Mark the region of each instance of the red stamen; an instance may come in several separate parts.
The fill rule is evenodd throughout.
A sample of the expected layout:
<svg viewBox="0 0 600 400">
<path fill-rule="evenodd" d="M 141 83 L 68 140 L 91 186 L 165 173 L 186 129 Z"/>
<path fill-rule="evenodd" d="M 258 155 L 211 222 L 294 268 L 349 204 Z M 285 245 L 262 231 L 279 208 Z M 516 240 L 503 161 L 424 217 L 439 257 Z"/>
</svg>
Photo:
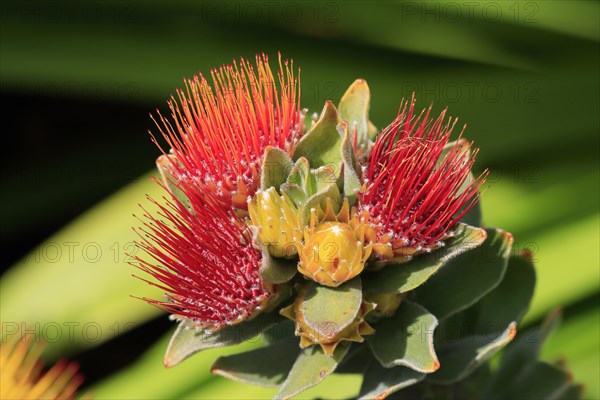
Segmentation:
<svg viewBox="0 0 600 400">
<path fill-rule="evenodd" d="M 372 220 L 377 222 L 381 226 L 380 235 L 390 235 L 392 242 L 400 241 L 404 246 L 426 251 L 438 245 L 460 219 L 478 201 L 478 191 L 485 180 L 487 170 L 461 191 L 461 187 L 468 177 L 474 163 L 477 150 L 473 151 L 470 157 L 459 142 L 439 161 L 441 155 L 458 120 L 450 118 L 446 119 L 446 109 L 434 121 L 430 119 L 431 107 L 422 111 L 418 117 L 414 118 L 415 99 L 409 102 L 403 100 L 397 117 L 378 137 L 373 147 L 366 165 L 365 176 L 366 186 L 359 198 L 358 211 L 367 210 Z"/>
<path fill-rule="evenodd" d="M 142 240 L 137 245 L 145 251 L 150 258 L 135 257 L 137 262 L 135 266 L 154 277 L 157 282 L 141 279 L 165 291 L 169 300 L 165 301 L 143 298 L 147 301 L 174 315 L 191 319 L 199 326 L 214 330 L 245 319 L 260 307 L 269 295 L 260 278 L 259 269 L 262 257 L 260 251 L 253 247 L 249 230 L 235 215 L 232 210 L 224 209 L 216 200 L 181 185 L 191 204 L 191 210 L 185 207 L 173 197 L 163 205 L 151 200 L 159 210 L 156 218 L 144 209 L 142 224 L 138 231 Z"/>
<path fill-rule="evenodd" d="M 245 209 L 247 196 L 252 196 L 259 186 L 261 161 L 266 146 L 274 146 L 291 152 L 301 133 L 304 118 L 299 105 L 299 78 L 294 75 L 293 62 L 279 60 L 279 69 L 276 81 L 268 63 L 268 57 L 264 54 L 256 57 L 256 68 L 244 59 L 211 71 L 212 84 L 201 74 L 185 81 L 185 90 L 178 90 L 168 103 L 171 110 L 171 118 L 165 118 L 159 111 L 156 123 L 160 132 L 175 156 L 172 166 L 178 179 L 187 184 L 211 191 L 228 204 Z"/>
</svg>

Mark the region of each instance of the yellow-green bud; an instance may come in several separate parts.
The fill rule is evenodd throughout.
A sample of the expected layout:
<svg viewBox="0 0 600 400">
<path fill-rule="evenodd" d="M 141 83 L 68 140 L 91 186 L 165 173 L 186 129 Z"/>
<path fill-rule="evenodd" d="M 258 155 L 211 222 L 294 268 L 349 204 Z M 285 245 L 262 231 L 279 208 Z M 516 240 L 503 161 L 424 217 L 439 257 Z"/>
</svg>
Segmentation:
<svg viewBox="0 0 600 400">
<path fill-rule="evenodd" d="M 300 243 L 302 239 L 302 231 L 299 224 L 299 211 L 289 198 L 285 195 L 279 195 L 274 187 L 264 191 L 258 191 L 255 195 L 248 203 L 248 210 L 251 220 L 251 224 L 257 228 L 258 234 L 263 243 L 267 246 L 270 254 L 275 257 L 294 257 L 297 253 L 297 243 Z"/>
</svg>

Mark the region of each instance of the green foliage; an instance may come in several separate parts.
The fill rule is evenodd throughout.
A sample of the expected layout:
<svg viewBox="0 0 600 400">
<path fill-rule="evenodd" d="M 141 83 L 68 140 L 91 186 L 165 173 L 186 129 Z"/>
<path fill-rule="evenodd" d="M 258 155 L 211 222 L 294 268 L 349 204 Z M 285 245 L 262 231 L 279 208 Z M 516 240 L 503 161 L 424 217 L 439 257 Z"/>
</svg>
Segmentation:
<svg viewBox="0 0 600 400">
<path fill-rule="evenodd" d="M 283 383 L 275 398 L 287 399 L 293 397 L 309 388 L 314 386 L 322 381 L 335 370 L 339 363 L 344 357 L 348 351 L 349 345 L 342 344 L 336 348 L 332 356 L 325 355 L 321 349 L 316 346 L 307 347 L 301 351 L 285 381 Z"/>
<path fill-rule="evenodd" d="M 390 368 L 396 366 L 405 366 L 419 372 L 431 373 L 439 368 L 439 362 L 433 344 L 433 337 L 434 331 L 438 324 L 438 320 L 424 308 L 408 301 L 403 301 L 393 317 L 385 318 L 374 326 L 376 330 L 375 335 L 368 337 L 367 341 L 374 355 L 383 367 Z"/>
<path fill-rule="evenodd" d="M 365 282 L 365 290 L 373 292 L 386 292 L 384 293 L 397 292 L 403 293 L 417 288 L 425 282 L 450 260 L 462 253 L 478 246 L 486 239 L 487 235 L 483 229 L 476 228 L 466 225 L 459 225 L 457 234 L 452 238 L 447 241 L 444 247 L 432 253 L 419 256 L 409 263 L 403 264 L 392 264 L 388 265 L 381 271 L 366 277 Z"/>
<path fill-rule="evenodd" d="M 176 330 L 170 340 L 164 358 L 164 363 L 166 367 L 172 367 L 178 364 L 194 354 L 207 349 L 229 346 L 242 343 L 255 337 L 270 326 L 278 322 L 280 319 L 278 315 L 273 313 L 263 313 L 252 319 L 241 324 L 236 325 L 224 328 L 213 333 L 207 333 L 199 329 L 197 330 L 186 321 L 180 322 Z"/>
<path fill-rule="evenodd" d="M 265 150 L 265 152 L 261 169 L 262 170 L 261 179 L 261 189 L 266 190 L 272 187 L 279 188 L 286 180 L 292 169 L 293 163 L 287 153 L 279 148 L 268 146 Z"/>
<path fill-rule="evenodd" d="M 286 379 L 300 352 L 296 341 L 292 339 L 289 339 L 280 341 L 275 344 L 246 352 L 228 356 L 221 357 L 216 360 L 211 369 L 212 374 L 221 375 L 227 378 L 250 384 L 271 387 L 279 387 Z"/>
<path fill-rule="evenodd" d="M 507 265 L 513 241 L 512 235 L 498 229 L 486 229 L 487 238 L 483 244 L 473 250 L 459 255 L 422 285 L 415 290 L 414 299 L 440 319 L 444 319 L 472 305 L 492 290 L 502 281 Z"/>
<path fill-rule="evenodd" d="M 301 306 L 302 314 L 306 325 L 318 335 L 323 337 L 330 336 L 336 336 L 353 322 L 357 315 L 361 306 L 363 300 L 362 295 L 362 287 L 360 278 L 354 278 L 354 279 L 334 288 L 311 283 L 309 288 L 306 292 L 304 300 Z"/>
</svg>

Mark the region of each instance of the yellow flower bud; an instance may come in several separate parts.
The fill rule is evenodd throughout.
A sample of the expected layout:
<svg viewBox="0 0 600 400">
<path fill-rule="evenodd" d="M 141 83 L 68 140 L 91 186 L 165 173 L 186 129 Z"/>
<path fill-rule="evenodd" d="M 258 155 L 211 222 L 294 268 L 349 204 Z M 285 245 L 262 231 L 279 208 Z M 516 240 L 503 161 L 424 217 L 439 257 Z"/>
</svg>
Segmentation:
<svg viewBox="0 0 600 400">
<path fill-rule="evenodd" d="M 297 243 L 300 243 L 302 239 L 302 233 L 299 222 L 299 211 L 289 198 L 285 194 L 280 196 L 277 192 L 275 188 L 272 187 L 265 191 L 258 191 L 255 195 L 248 203 L 248 210 L 251 220 L 251 224 L 257 228 L 258 234 L 263 243 L 267 246 L 270 254 L 275 257 L 294 257 L 297 253 Z"/>
<path fill-rule="evenodd" d="M 362 243 L 348 224 L 335 222 L 325 222 L 316 226 L 314 230 L 306 234 L 305 242 L 300 254 L 299 270 L 302 274 L 319 283 L 327 286 L 336 287 L 358 275 L 363 269 L 366 260 L 370 254 L 370 249 L 365 250 Z"/>
<path fill-rule="evenodd" d="M 369 244 L 365 244 L 363 227 L 355 221 L 350 221 L 348 202 L 345 201 L 339 214 L 336 216 L 332 208 L 331 202 L 327 203 L 326 211 L 312 210 L 310 226 L 304 232 L 304 243 L 299 251 L 300 261 L 297 268 L 303 275 L 325 286 L 336 287 L 361 273 L 373 247 Z M 326 221 L 318 223 L 317 221 L 322 219 Z M 319 219 L 318 214 L 323 214 Z"/>
</svg>

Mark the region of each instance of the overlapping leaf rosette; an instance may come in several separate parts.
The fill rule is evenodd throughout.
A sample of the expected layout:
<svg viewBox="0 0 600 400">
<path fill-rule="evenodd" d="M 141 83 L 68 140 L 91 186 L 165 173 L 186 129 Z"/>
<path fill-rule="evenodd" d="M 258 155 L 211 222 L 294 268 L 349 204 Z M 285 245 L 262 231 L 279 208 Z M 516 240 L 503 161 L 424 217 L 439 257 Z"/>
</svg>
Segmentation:
<svg viewBox="0 0 600 400">
<path fill-rule="evenodd" d="M 529 254 L 512 254 L 513 236 L 500 229 L 482 227 L 478 198 L 487 173 L 472 175 L 477 149 L 456 130 L 457 120 L 429 109 L 415 111 L 415 97 L 401 102 L 397 117 L 380 132 L 369 119 L 370 90 L 365 80 L 355 80 L 337 105 L 328 100 L 320 114 L 308 119 L 300 104 L 299 74 L 290 62 L 279 60 L 279 70 L 272 74 L 267 57 L 261 54 L 253 64 L 245 60 L 211 71 L 210 80 L 201 75 L 189 80 L 170 102 L 171 117 L 158 116 L 157 124 L 167 144 L 157 162 L 167 194 L 164 202 L 151 200 L 160 211 L 143 215 L 139 244 L 149 256 L 138 258 L 137 266 L 167 295 L 165 300 L 145 299 L 169 312 L 180 323 L 166 351 L 165 366 L 172 367 L 200 350 L 237 344 L 261 334 L 265 345 L 249 352 L 218 358 L 211 372 L 239 381 L 279 388 L 276 398 L 290 398 L 321 382 L 333 373 L 359 373 L 364 376 L 359 398 L 382 398 L 394 392 L 422 398 L 438 398 L 451 389 L 477 398 L 518 393 L 520 378 L 501 383 L 503 366 L 492 374 L 486 362 L 516 336 L 518 322 L 530 305 L 536 275 Z M 569 382 L 563 390 L 575 390 Z M 534 362 L 534 356 L 519 365 Z"/>
</svg>

